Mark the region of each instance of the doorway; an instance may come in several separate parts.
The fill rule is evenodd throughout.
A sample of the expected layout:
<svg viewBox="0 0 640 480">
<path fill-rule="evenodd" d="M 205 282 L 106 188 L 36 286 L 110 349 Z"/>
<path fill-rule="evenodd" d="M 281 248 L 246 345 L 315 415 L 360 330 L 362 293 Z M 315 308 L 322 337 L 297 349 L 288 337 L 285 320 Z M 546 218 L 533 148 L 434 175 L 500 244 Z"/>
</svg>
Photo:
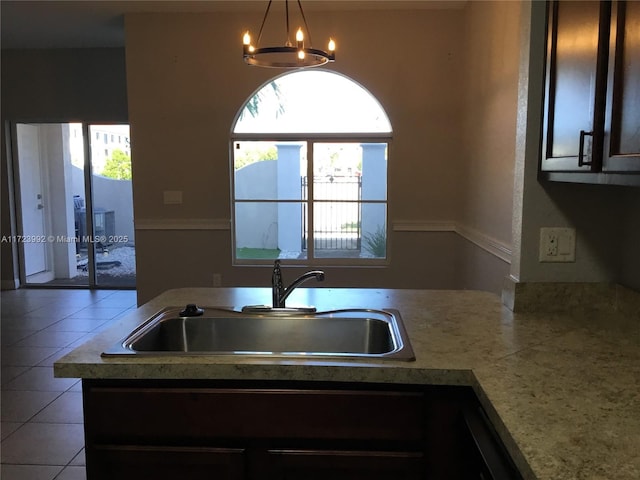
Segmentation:
<svg viewBox="0 0 640 480">
<path fill-rule="evenodd" d="M 72 123 L 20 123 L 14 125 L 16 205 L 18 224 L 21 283 L 26 285 L 73 286 L 92 288 L 135 288 L 135 247 L 131 174 L 131 151 L 128 125 L 107 125 Z"/>
</svg>

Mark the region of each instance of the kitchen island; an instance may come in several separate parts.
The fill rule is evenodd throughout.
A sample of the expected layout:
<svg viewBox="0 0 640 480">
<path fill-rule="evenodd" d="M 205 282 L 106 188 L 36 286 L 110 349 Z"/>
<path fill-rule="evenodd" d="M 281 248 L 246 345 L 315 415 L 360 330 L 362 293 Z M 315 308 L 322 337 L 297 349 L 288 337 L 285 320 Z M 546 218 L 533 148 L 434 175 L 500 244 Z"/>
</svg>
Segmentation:
<svg viewBox="0 0 640 480">
<path fill-rule="evenodd" d="M 226 356 L 152 356 L 102 357 L 101 353 L 114 345 L 141 323 L 167 306 L 183 306 L 191 302 L 203 306 L 241 306 L 270 303 L 271 290 L 258 288 L 193 288 L 168 291 L 139 308 L 55 363 L 55 376 L 94 380 L 186 380 L 321 382 L 352 384 L 452 386 L 468 386 L 472 388 L 502 441 L 524 478 L 555 479 L 596 478 L 636 479 L 640 477 L 640 327 L 638 320 L 612 311 L 584 311 L 578 314 L 515 314 L 503 307 L 499 298 L 487 292 L 317 288 L 297 290 L 290 298 L 291 304 L 311 304 L 322 310 L 345 308 L 393 308 L 400 311 L 416 357 L 412 362 L 389 360 L 312 360 Z"/>
</svg>

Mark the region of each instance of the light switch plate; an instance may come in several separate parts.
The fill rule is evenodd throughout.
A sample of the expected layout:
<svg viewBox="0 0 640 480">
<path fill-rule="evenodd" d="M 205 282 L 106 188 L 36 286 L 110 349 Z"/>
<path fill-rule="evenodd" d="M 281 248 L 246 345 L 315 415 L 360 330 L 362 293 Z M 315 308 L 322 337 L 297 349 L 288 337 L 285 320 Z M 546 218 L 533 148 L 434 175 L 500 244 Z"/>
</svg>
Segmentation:
<svg viewBox="0 0 640 480">
<path fill-rule="evenodd" d="M 166 204 L 182 204 L 182 191 L 163 191 L 163 203 Z"/>
<path fill-rule="evenodd" d="M 539 258 L 539 262 L 575 262 L 575 251 L 576 237 L 574 228 L 558 227 L 542 227 L 540 231 Z"/>
</svg>

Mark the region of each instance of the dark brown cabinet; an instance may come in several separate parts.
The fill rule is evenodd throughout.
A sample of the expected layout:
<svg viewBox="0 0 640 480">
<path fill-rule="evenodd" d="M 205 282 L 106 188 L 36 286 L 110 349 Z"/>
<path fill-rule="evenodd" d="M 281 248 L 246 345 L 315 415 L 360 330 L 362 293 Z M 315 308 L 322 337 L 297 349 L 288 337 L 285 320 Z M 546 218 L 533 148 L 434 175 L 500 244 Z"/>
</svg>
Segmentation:
<svg viewBox="0 0 640 480">
<path fill-rule="evenodd" d="M 395 385 L 298 382 L 239 382 L 175 380 L 139 380 L 133 381 L 83 380 L 87 480 L 106 479 L 172 478 L 191 479 L 352 479 L 514 479 L 521 478 L 491 428 L 467 428 L 465 410 L 479 411 L 479 404 L 471 388 Z M 478 461 L 489 458 L 489 465 Z"/>
<path fill-rule="evenodd" d="M 465 451 L 464 478 L 473 479 L 497 479 L 516 478 L 511 465 L 503 460 L 508 456 L 503 446 L 498 440 L 492 426 L 481 408 L 468 405 L 463 408 L 459 418 L 460 426 L 460 437 L 462 444 L 461 451 Z"/>
<path fill-rule="evenodd" d="M 597 135 L 598 130 L 602 131 L 604 120 L 604 105 L 596 105 L 598 100 L 603 98 L 606 78 L 603 74 L 606 62 L 607 34 L 601 27 L 608 27 L 607 21 L 609 5 L 605 2 L 588 1 L 557 1 L 549 3 L 545 90 L 545 107 L 542 169 L 548 171 L 599 171 L 602 160 L 601 153 L 602 135 Z"/>
<path fill-rule="evenodd" d="M 640 10 L 638 2 L 606 1 L 553 1 L 548 3 L 546 66 L 541 170 L 541 178 L 558 181 L 629 185 L 640 185 L 640 47 L 637 32 L 640 27 Z"/>
<path fill-rule="evenodd" d="M 640 1 L 617 1 L 612 4 L 610 28 L 609 56 L 607 90 L 607 107 L 605 121 L 605 154 L 603 164 L 603 171 L 620 173 L 633 172 L 640 174 Z"/>
<path fill-rule="evenodd" d="M 243 480 L 245 476 L 244 466 L 245 460 L 244 449 L 230 449 L 199 447 L 120 445 L 115 445 L 98 445 L 92 450 L 91 471 L 87 465 L 87 478 L 129 480 L 151 479 L 158 480 L 171 480 L 187 478 L 193 480 L 225 479 L 232 480 Z"/>
<path fill-rule="evenodd" d="M 277 479 L 334 480 L 383 480 L 396 479 L 405 480 L 422 479 L 425 475 L 424 455 L 420 452 L 372 451 L 348 451 L 335 450 L 331 451 L 313 450 L 269 450 L 265 471 L 270 472 L 270 478 Z"/>
</svg>

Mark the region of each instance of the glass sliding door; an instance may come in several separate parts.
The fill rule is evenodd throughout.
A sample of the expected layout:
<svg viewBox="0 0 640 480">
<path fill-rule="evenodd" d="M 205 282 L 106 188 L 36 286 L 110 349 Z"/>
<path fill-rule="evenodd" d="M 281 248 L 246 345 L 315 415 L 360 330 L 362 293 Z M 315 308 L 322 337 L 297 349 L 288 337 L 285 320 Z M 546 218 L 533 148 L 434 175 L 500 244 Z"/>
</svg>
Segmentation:
<svg viewBox="0 0 640 480">
<path fill-rule="evenodd" d="M 19 234 L 16 239 L 19 248 L 22 282 L 28 284 L 88 285 L 88 277 L 79 275 L 77 233 L 76 228 L 77 218 L 73 202 L 74 192 L 84 192 L 84 166 L 85 162 L 81 124 L 16 124 L 14 132 L 14 161 L 16 177 L 16 202 Z"/>
<path fill-rule="evenodd" d="M 121 287 L 135 287 L 135 256 L 130 139 L 128 125 L 110 125 L 88 125 L 88 134 L 90 147 L 93 224 L 94 238 L 91 239 L 94 249 L 96 284 L 100 286 Z"/>
<path fill-rule="evenodd" d="M 131 185 L 131 179 L 114 181 L 127 185 L 112 186 L 103 174 L 109 175 L 109 166 L 106 171 L 104 165 L 115 163 L 111 160 L 113 148 L 95 162 L 91 156 L 97 153 L 87 138 L 93 127 L 78 123 L 49 123 L 29 124 L 24 123 L 14 125 L 14 155 L 17 217 L 19 235 L 15 240 L 19 247 L 22 283 L 33 285 L 104 287 L 135 287 L 135 263 L 133 231 L 127 228 L 126 221 L 118 228 L 115 220 L 118 214 L 133 223 Z M 117 142 L 116 132 L 120 132 L 120 141 L 127 146 L 123 152 L 130 153 L 128 126 L 113 126 L 114 136 Z M 127 262 L 115 258 L 105 259 L 108 255 L 121 256 L 117 249 L 126 247 Z M 115 161 L 130 170 L 130 157 Z M 107 201 L 105 192 L 110 192 L 114 200 Z M 97 187 L 97 203 L 93 193 Z"/>
</svg>

